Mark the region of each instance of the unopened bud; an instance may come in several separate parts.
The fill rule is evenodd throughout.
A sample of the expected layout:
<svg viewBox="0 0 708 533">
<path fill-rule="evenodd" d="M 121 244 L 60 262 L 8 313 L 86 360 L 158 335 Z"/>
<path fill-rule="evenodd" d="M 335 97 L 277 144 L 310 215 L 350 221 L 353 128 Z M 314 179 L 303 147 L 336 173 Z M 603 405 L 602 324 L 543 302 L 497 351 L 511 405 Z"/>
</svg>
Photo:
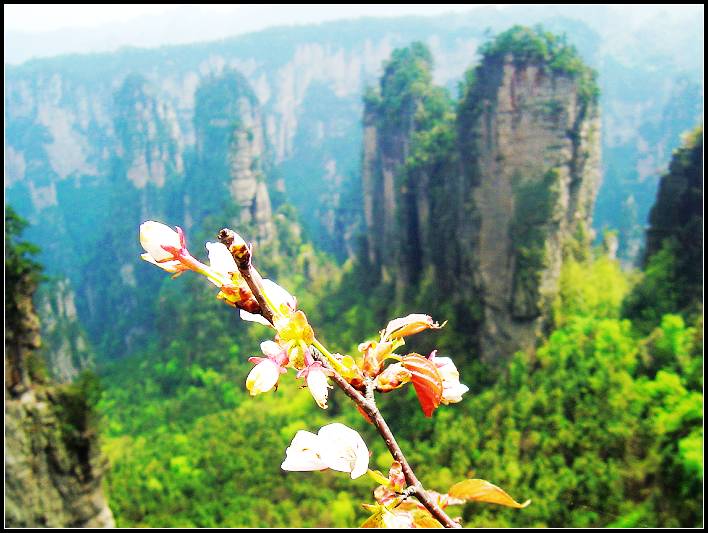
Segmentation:
<svg viewBox="0 0 708 533">
<path fill-rule="evenodd" d="M 410 371 L 405 368 L 401 363 L 396 363 L 391 365 L 390 365 L 380 374 L 376 378 L 376 388 L 381 392 L 389 392 L 400 387 L 411 380 L 412 375 Z"/>
<path fill-rule="evenodd" d="M 415 334 L 428 329 L 439 329 L 443 327 L 445 323 L 441 325 L 434 321 L 430 316 L 422 314 L 411 314 L 404 317 L 395 319 L 389 322 L 386 329 L 381 332 L 381 342 L 389 340 L 397 339 Z"/>
<path fill-rule="evenodd" d="M 382 342 L 370 341 L 359 345 L 358 349 L 363 355 L 362 370 L 368 377 L 375 377 L 381 372 L 385 359 L 392 353 L 394 346 L 392 342 Z"/>
<path fill-rule="evenodd" d="M 251 253 L 249 246 L 241 236 L 232 230 L 224 227 L 217 235 L 218 240 L 227 247 L 237 265 L 241 268 L 248 265 L 250 261 Z"/>
</svg>

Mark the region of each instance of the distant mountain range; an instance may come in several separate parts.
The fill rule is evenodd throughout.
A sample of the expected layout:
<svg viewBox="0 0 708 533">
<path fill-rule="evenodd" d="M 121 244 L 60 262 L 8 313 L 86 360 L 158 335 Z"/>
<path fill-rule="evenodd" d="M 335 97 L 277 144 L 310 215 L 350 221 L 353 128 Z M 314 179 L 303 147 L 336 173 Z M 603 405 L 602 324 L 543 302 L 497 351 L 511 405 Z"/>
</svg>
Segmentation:
<svg viewBox="0 0 708 533">
<path fill-rule="evenodd" d="M 95 314 L 101 292 L 83 290 L 90 279 L 102 280 L 98 273 L 120 272 L 111 278 L 109 294 L 137 294 L 132 254 L 140 253 L 133 233 L 141 219 L 172 217 L 167 222 L 189 226 L 196 222 L 189 217 L 209 215 L 208 193 L 239 179 L 256 184 L 253 194 L 236 202 L 254 202 L 265 186 L 275 208 L 285 200 L 295 205 L 308 236 L 318 248 L 343 259 L 353 254 L 357 223 L 362 220 L 361 184 L 363 93 L 379 76 L 393 49 L 421 40 L 433 52 L 433 80 L 455 94 L 466 70 L 478 63 L 477 47 L 515 24 L 540 25 L 555 33 L 564 33 L 586 63 L 597 69 L 600 92 L 602 180 L 594 215 L 595 230 L 618 229 L 621 255 L 628 262 L 638 257 L 649 210 L 655 198 L 658 180 L 683 132 L 702 122 L 702 82 L 703 18 L 690 11 L 669 11 L 634 20 L 625 11 L 609 7 L 518 6 L 505 9 L 482 8 L 466 13 L 430 17 L 372 18 L 266 30 L 213 42 L 33 60 L 18 66 L 6 66 L 6 200 L 33 223 L 26 236 L 41 245 L 49 274 L 67 276 L 76 292 L 79 319 L 93 313 L 93 334 L 100 330 L 103 317 Z M 227 127 L 239 132 L 239 146 L 249 146 L 248 161 L 225 159 L 208 173 L 204 172 L 212 147 L 202 144 Z M 242 109 L 216 113 L 220 101 L 228 101 L 229 90 L 241 96 Z M 245 83 L 224 83 L 235 69 Z M 190 208 L 184 207 L 186 189 L 192 191 Z M 100 253 L 96 245 L 113 246 L 110 253 Z M 249 116 L 247 125 L 228 122 Z M 254 219 L 265 212 L 256 208 Z"/>
</svg>

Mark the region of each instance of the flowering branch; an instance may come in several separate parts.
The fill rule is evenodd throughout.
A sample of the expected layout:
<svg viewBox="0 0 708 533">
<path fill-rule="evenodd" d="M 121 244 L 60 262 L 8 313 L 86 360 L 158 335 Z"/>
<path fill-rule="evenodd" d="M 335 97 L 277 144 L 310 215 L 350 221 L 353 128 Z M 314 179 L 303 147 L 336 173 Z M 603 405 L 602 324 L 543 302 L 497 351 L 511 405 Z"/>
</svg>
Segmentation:
<svg viewBox="0 0 708 533">
<path fill-rule="evenodd" d="M 403 472 L 410 491 L 440 523 L 449 528 L 460 528 L 460 524 L 451 519 L 433 500 L 424 488 L 406 459 L 387 423 L 376 406 L 372 393 L 366 398 L 332 368 L 328 359 L 319 351 L 314 351 L 313 355 L 324 367 L 332 372 L 331 376 L 333 380 L 368 417 L 381 436 L 394 459 L 402 465 Z M 240 272 L 261 307 L 261 314 L 274 325 L 274 313 L 267 302 L 267 298 L 263 290 L 262 279 L 260 275 L 251 263 L 251 249 L 236 233 L 226 228 L 219 231 L 218 240 L 229 249 Z M 373 391 L 372 387 L 367 387 L 368 391 Z"/>
<path fill-rule="evenodd" d="M 368 470 L 369 454 L 363 439 L 357 432 L 339 423 L 323 426 L 316 435 L 300 429 L 294 437 L 281 468 L 285 470 L 304 471 L 330 469 L 350 473 L 353 479 L 367 473 L 381 484 L 374 492 L 377 505 L 363 505 L 373 513 L 361 527 L 438 527 L 457 528 L 461 525 L 446 514 L 444 507 L 471 501 L 485 502 L 520 508 L 531 502 L 519 504 L 500 488 L 484 480 L 468 479 L 456 484 L 445 495 L 426 490 L 416 476 L 376 404 L 374 392 L 387 393 L 412 382 L 424 414 L 429 417 L 441 404 L 458 403 L 469 389 L 459 381 L 459 374 L 450 357 L 438 357 L 435 350 L 427 357 L 412 353 L 402 356 L 394 352 L 405 343 L 403 338 L 427 329 L 438 329 L 444 326 L 436 323 L 428 315 L 414 314 L 393 320 L 381 332 L 380 340 L 361 343 L 358 348 L 361 355 L 358 361 L 347 355 L 333 354 L 317 339 L 303 312 L 298 310 L 295 298 L 274 282 L 262 278 L 252 263 L 252 247 L 227 227 L 218 233 L 218 243 L 207 243 L 210 265 L 199 262 L 187 250 L 186 239 L 181 229 L 173 230 L 163 224 L 151 221 L 140 225 L 140 241 L 146 251 L 141 258 L 177 276 L 188 270 L 201 274 L 220 289 L 218 297 L 239 310 L 242 319 L 261 323 L 276 330 L 275 339 L 261 342 L 261 350 L 266 357 L 249 357 L 254 366 L 245 382 L 249 392 L 255 395 L 277 388 L 279 376 L 294 367 L 298 378 L 303 378 L 318 406 L 327 409 L 328 378 L 332 379 L 355 404 L 362 415 L 376 428 L 394 459 L 387 479 L 381 472 Z M 419 503 L 409 501 L 410 496 L 415 496 Z"/>
<path fill-rule="evenodd" d="M 366 399 L 343 378 L 336 373 L 331 377 L 335 382 L 369 418 L 383 439 L 394 460 L 400 463 L 407 483 L 409 494 L 415 496 L 431 514 L 436 519 L 447 528 L 460 528 L 460 524 L 450 518 L 430 496 L 416 476 L 413 470 L 404 455 L 388 425 L 378 409 L 373 399 Z"/>
</svg>

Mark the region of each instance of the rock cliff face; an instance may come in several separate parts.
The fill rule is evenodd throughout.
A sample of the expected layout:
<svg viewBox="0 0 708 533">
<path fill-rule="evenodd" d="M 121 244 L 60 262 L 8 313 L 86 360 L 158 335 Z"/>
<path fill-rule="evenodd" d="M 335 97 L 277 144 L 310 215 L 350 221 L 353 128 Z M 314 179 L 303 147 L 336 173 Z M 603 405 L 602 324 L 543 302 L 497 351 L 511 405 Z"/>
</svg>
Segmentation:
<svg viewBox="0 0 708 533">
<path fill-rule="evenodd" d="M 207 213 L 217 207 L 230 203 L 237 207 L 237 215 L 231 223 L 245 225 L 256 230 L 254 235 L 261 243 L 270 240 L 274 234 L 271 204 L 266 178 L 270 155 L 267 151 L 263 119 L 257 99 L 246 79 L 235 70 L 227 70 L 219 74 L 210 76 L 201 83 L 196 91 L 194 125 L 196 140 L 196 166 L 191 172 L 192 178 L 186 188 L 187 217 L 190 223 L 198 219 L 193 212 Z"/>
<path fill-rule="evenodd" d="M 154 93 L 154 89 L 143 76 L 133 74 L 126 78 L 114 96 L 115 115 L 114 124 L 116 136 L 119 143 L 116 149 L 116 154 L 126 165 L 125 176 L 136 189 L 143 190 L 149 184 L 159 188 L 163 187 L 168 179 L 183 171 L 183 154 L 182 137 L 174 109 L 166 103 L 158 99 Z"/>
<path fill-rule="evenodd" d="M 681 314 L 687 322 L 701 324 L 704 303 L 702 297 L 704 281 L 703 262 L 703 127 L 699 126 L 684 135 L 684 144 L 674 152 L 669 170 L 662 176 L 655 204 L 650 211 L 650 225 L 646 234 L 646 243 L 642 277 L 623 302 L 623 315 L 632 320 L 637 330 L 647 334 L 655 329 L 667 314 Z"/>
<path fill-rule="evenodd" d="M 460 216 L 461 234 L 468 237 L 462 247 L 462 254 L 472 267 L 474 288 L 481 300 L 483 313 L 479 352 L 487 359 L 508 355 L 517 349 L 532 347 L 549 313 L 551 304 L 557 293 L 557 284 L 564 255 L 573 241 L 581 246 L 589 245 L 592 211 L 600 180 L 599 113 L 591 96 L 583 94 L 582 80 L 572 73 L 555 71 L 545 62 L 520 61 L 511 53 L 489 54 L 475 73 L 477 81 L 465 98 L 459 123 L 464 199 L 474 207 L 474 217 Z"/>
<path fill-rule="evenodd" d="M 404 49 L 398 52 L 386 66 L 378 95 L 368 99 L 364 112 L 364 143 L 362 175 L 362 188 L 364 195 L 364 214 L 367 227 L 367 252 L 370 263 L 378 269 L 383 281 L 390 281 L 398 264 L 397 258 L 402 229 L 397 223 L 397 208 L 402 201 L 400 177 L 409 154 L 412 138 L 418 128 L 415 118 L 418 107 L 422 105 L 422 94 L 414 93 L 412 85 L 416 79 L 428 86 L 431 86 L 430 57 L 421 46 L 416 49 Z M 411 73 L 411 80 L 405 79 L 407 73 Z"/>
<path fill-rule="evenodd" d="M 101 456 L 88 398 L 88 388 L 81 385 L 52 385 L 42 376 L 41 365 L 35 351 L 40 347 L 39 322 L 32 305 L 32 297 L 35 287 L 34 281 L 26 274 L 17 278 L 10 276 L 6 287 L 5 390 L 5 525 L 9 527 L 115 527 L 113 516 L 104 498 L 101 483 L 107 464 L 105 458 Z"/>
<path fill-rule="evenodd" d="M 160 77 L 123 64 L 107 69 L 100 61 L 84 72 L 56 70 L 21 74 L 8 90 L 8 178 L 5 183 L 10 202 L 33 223 L 28 232 L 30 239 L 44 242 L 42 250 L 49 274 L 66 276 L 76 291 L 76 311 L 98 353 L 118 355 L 133 347 L 149 329 L 150 320 L 119 324 L 121 317 L 105 322 L 114 309 L 138 317 L 150 306 L 138 288 L 157 287 L 158 280 L 141 270 L 134 229 L 144 220 L 155 219 L 198 230 L 205 217 L 227 211 L 231 218 L 213 223 L 244 225 L 259 243 L 267 242 L 275 234 L 268 178 L 274 166 L 266 135 L 267 128 L 258 99 L 245 77 L 217 58 L 197 68 L 176 67 L 169 76 Z M 67 362 L 66 346 L 50 346 L 48 352 L 60 353 Z M 79 360 L 83 355 L 77 352 L 70 357 Z M 104 345 L 105 338 L 110 338 L 110 346 Z"/>
<path fill-rule="evenodd" d="M 439 204 L 440 197 L 436 192 L 436 187 L 450 177 L 448 165 L 456 157 L 448 135 L 452 130 L 451 111 L 452 105 L 445 91 L 432 84 L 432 55 L 422 43 L 415 43 L 409 48 L 396 50 L 384 69 L 379 88 L 367 95 L 364 113 L 364 139 L 362 181 L 364 215 L 367 228 L 367 257 L 372 269 L 384 283 L 393 282 L 400 293 L 407 287 L 420 281 L 423 271 L 433 265 L 437 253 L 434 233 L 440 228 L 438 216 L 442 216 L 443 206 Z"/>
<path fill-rule="evenodd" d="M 549 37 L 518 28 L 502 35 L 486 49 L 482 64 L 470 72 L 456 120 L 445 98 L 433 90 L 423 48 L 396 51 L 386 67 L 380 90 L 368 99 L 365 114 L 363 185 L 369 262 L 383 283 L 395 283 L 398 300 L 420 292 L 421 282 L 436 285 L 431 297 L 438 304 L 448 301 L 467 313 L 461 335 L 475 335 L 480 356 L 487 360 L 510 356 L 514 351 L 533 347 L 549 316 L 564 255 L 585 250 L 591 239 L 591 216 L 600 178 L 599 117 L 592 73 L 577 60 L 569 66 L 560 62 L 557 57 L 574 57 L 568 48 L 545 57 L 527 53 L 524 46 Z M 387 96 L 387 92 L 399 95 L 398 101 Z"/>
<path fill-rule="evenodd" d="M 233 69 L 225 69 L 206 77 L 195 89 L 193 121 L 194 149 L 187 152 L 182 145 L 179 121 L 169 102 L 160 98 L 154 86 L 141 76 L 128 76 L 116 92 L 114 128 L 119 142 L 118 149 L 112 158 L 109 185 L 108 215 L 100 243 L 111 243 L 110 247 L 97 246 L 85 266 L 78 310 L 91 337 L 98 342 L 97 350 L 106 355 L 115 357 L 136 349 L 150 334 L 154 320 L 151 308 L 163 278 L 141 263 L 138 256 L 141 252 L 135 233 L 140 223 L 146 220 L 156 220 L 182 226 L 192 239 L 210 227 L 206 238 L 212 238 L 213 227 L 228 225 L 243 229 L 261 244 L 273 239 L 274 225 L 267 176 L 270 164 L 260 109 L 255 96 L 246 79 Z M 121 311 L 107 325 L 105 320 L 113 308 Z M 193 253 L 204 258 L 204 252 L 197 247 Z"/>
<path fill-rule="evenodd" d="M 86 335 L 79 322 L 75 300 L 75 295 L 67 279 L 47 282 L 40 289 L 35 299 L 38 314 L 42 317 L 41 326 L 42 346 L 39 353 L 47 365 L 49 372 L 54 380 L 60 383 L 69 383 L 75 380 L 82 370 L 94 368 L 95 359 Z"/>
<path fill-rule="evenodd" d="M 702 214 L 703 198 L 703 130 L 702 125 L 687 135 L 683 145 L 675 151 L 668 172 L 662 176 L 655 204 L 650 211 L 650 226 L 647 232 L 646 248 L 644 260 L 645 266 L 654 255 L 660 251 L 666 240 L 674 239 L 685 257 L 686 264 L 693 266 L 692 280 L 699 286 L 702 275 L 700 268 L 702 251 L 703 218 Z"/>
</svg>

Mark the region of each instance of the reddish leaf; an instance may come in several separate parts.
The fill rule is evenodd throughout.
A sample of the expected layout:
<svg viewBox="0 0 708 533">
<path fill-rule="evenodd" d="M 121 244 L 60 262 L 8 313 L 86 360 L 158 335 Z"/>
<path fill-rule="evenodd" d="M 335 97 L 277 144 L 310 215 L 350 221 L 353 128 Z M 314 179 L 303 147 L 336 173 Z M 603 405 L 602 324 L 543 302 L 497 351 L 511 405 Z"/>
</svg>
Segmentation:
<svg viewBox="0 0 708 533">
<path fill-rule="evenodd" d="M 497 504 L 520 509 L 529 505 L 532 501 L 528 500 L 522 504 L 517 502 L 502 489 L 484 480 L 478 479 L 469 479 L 453 485 L 448 492 L 449 496 L 460 498 L 470 501 L 474 501 Z"/>
<path fill-rule="evenodd" d="M 443 380 L 435 364 L 428 359 L 417 354 L 409 354 L 403 358 L 401 363 L 411 374 L 411 378 L 419 400 L 422 409 L 426 417 L 431 417 L 433 412 L 439 405 L 442 399 L 443 387 Z"/>
</svg>

